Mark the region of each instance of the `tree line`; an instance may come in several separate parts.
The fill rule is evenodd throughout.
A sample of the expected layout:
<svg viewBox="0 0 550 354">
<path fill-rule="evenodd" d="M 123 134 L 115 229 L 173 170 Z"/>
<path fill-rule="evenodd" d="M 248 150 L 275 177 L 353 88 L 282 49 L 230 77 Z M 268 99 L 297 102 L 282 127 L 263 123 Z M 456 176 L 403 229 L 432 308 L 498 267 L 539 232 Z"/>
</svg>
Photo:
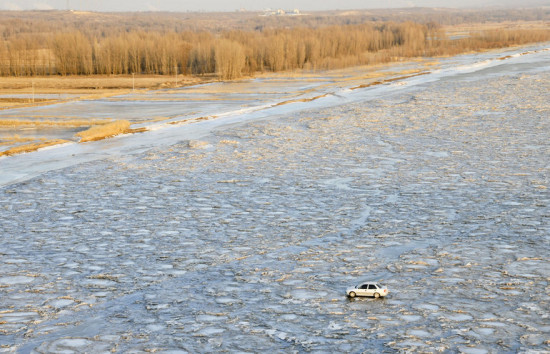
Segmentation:
<svg viewBox="0 0 550 354">
<path fill-rule="evenodd" d="M 485 31 L 473 33 L 464 38 L 449 39 L 439 24 L 434 22 L 420 23 L 408 22 L 379 22 L 309 27 L 234 29 L 216 31 L 167 29 L 147 30 L 136 28 L 121 29 L 107 33 L 91 27 L 80 29 L 72 26 L 63 31 L 47 31 L 42 27 L 39 32 L 33 32 L 31 24 L 23 22 L 19 32 L 4 34 L 0 47 L 0 76 L 66 75 L 94 75 L 148 74 L 169 75 L 177 74 L 198 75 L 217 75 L 221 79 L 234 79 L 259 72 L 274 72 L 299 69 L 329 69 L 388 62 L 402 58 L 424 56 L 451 55 L 463 52 L 550 40 L 550 30 L 546 29 Z"/>
<path fill-rule="evenodd" d="M 183 12 L 177 13 L 165 12 L 96 13 L 72 11 L 0 11 L 0 38 L 7 39 L 21 35 L 57 32 L 61 29 L 68 31 L 78 30 L 90 36 L 100 38 L 141 30 L 164 33 L 173 32 L 179 33 L 188 31 L 195 32 L 203 31 L 217 33 L 229 30 L 260 31 L 265 29 L 314 28 L 333 26 L 394 22 L 437 23 L 442 26 L 481 23 L 509 23 L 523 21 L 546 23 L 550 22 L 550 7 L 530 8 L 501 8 L 467 10 L 469 9 L 415 8 L 397 9 L 377 9 L 346 11 L 320 11 L 307 13 L 303 16 L 262 16 L 259 12 L 193 13 Z"/>
</svg>

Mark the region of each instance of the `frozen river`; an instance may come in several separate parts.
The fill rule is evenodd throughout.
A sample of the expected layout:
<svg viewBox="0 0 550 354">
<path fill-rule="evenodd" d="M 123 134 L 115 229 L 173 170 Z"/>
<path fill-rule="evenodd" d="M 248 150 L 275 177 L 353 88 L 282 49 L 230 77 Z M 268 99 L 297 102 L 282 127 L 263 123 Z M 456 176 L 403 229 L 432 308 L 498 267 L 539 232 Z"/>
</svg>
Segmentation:
<svg viewBox="0 0 550 354">
<path fill-rule="evenodd" d="M 388 352 L 403 351 L 476 353 L 550 351 L 550 87 L 550 56 L 546 45 L 500 53 L 486 53 L 448 59 L 441 68 L 423 75 L 361 88 L 359 84 L 330 89 L 326 97 L 280 105 L 265 102 L 223 106 L 216 118 L 190 124 L 160 125 L 149 132 L 87 144 L 74 144 L 0 160 L 0 352 L 262 352 Z M 347 299 L 344 289 L 363 280 L 379 281 L 391 290 L 385 299 Z M 318 97 L 327 93 L 326 85 L 295 97 Z"/>
</svg>

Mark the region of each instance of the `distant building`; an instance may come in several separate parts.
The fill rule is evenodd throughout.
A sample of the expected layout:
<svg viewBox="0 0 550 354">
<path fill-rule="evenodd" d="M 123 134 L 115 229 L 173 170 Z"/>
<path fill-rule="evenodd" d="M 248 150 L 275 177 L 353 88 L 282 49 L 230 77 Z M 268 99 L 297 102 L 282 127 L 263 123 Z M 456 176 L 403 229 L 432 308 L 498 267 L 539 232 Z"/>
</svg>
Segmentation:
<svg viewBox="0 0 550 354">
<path fill-rule="evenodd" d="M 302 15 L 299 9 L 296 9 L 289 11 L 282 9 L 272 10 L 270 9 L 266 9 L 262 15 L 259 16 L 295 16 Z"/>
</svg>

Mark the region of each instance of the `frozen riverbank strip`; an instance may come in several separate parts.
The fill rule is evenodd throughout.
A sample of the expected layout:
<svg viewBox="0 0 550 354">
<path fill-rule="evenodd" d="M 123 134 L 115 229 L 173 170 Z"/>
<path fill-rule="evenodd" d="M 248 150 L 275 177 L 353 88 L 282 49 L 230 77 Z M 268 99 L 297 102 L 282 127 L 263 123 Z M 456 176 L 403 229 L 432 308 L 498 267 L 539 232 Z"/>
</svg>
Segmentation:
<svg viewBox="0 0 550 354">
<path fill-rule="evenodd" d="M 154 147 L 168 146 L 187 139 L 198 139 L 209 134 L 213 129 L 217 129 L 224 125 L 241 124 L 252 120 L 269 118 L 296 113 L 308 109 L 314 109 L 361 101 L 368 101 L 407 90 L 418 89 L 421 85 L 447 78 L 453 78 L 480 72 L 497 67 L 504 67 L 496 75 L 510 75 L 520 73 L 522 69 L 531 70 L 548 70 L 550 59 L 545 57 L 550 48 L 546 44 L 524 48 L 519 48 L 505 52 L 492 52 L 462 56 L 451 58 L 438 70 L 384 80 L 368 84 L 344 88 L 337 91 L 331 90 L 327 92 L 311 91 L 301 97 L 290 100 L 265 103 L 260 105 L 221 112 L 214 115 L 182 118 L 177 117 L 168 122 L 154 125 L 134 125 L 138 128 L 148 128 L 149 132 L 143 134 L 117 136 L 108 140 L 81 144 L 64 144 L 28 154 L 0 158 L 0 187 L 27 180 L 45 172 L 99 159 L 110 158 L 123 159 L 124 156 L 142 152 Z M 518 65 L 527 65 L 526 68 L 517 68 Z"/>
</svg>

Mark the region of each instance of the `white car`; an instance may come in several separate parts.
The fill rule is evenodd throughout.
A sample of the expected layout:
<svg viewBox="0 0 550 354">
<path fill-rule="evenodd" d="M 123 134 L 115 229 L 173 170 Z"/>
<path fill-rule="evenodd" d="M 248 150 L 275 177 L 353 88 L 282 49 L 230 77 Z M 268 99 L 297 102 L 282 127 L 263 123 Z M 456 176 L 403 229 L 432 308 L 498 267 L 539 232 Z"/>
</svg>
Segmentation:
<svg viewBox="0 0 550 354">
<path fill-rule="evenodd" d="M 386 296 L 389 292 L 387 288 L 376 283 L 372 282 L 365 282 L 353 287 L 349 288 L 345 291 L 348 297 L 353 298 L 356 296 L 372 296 L 376 298 L 382 297 Z"/>
</svg>

